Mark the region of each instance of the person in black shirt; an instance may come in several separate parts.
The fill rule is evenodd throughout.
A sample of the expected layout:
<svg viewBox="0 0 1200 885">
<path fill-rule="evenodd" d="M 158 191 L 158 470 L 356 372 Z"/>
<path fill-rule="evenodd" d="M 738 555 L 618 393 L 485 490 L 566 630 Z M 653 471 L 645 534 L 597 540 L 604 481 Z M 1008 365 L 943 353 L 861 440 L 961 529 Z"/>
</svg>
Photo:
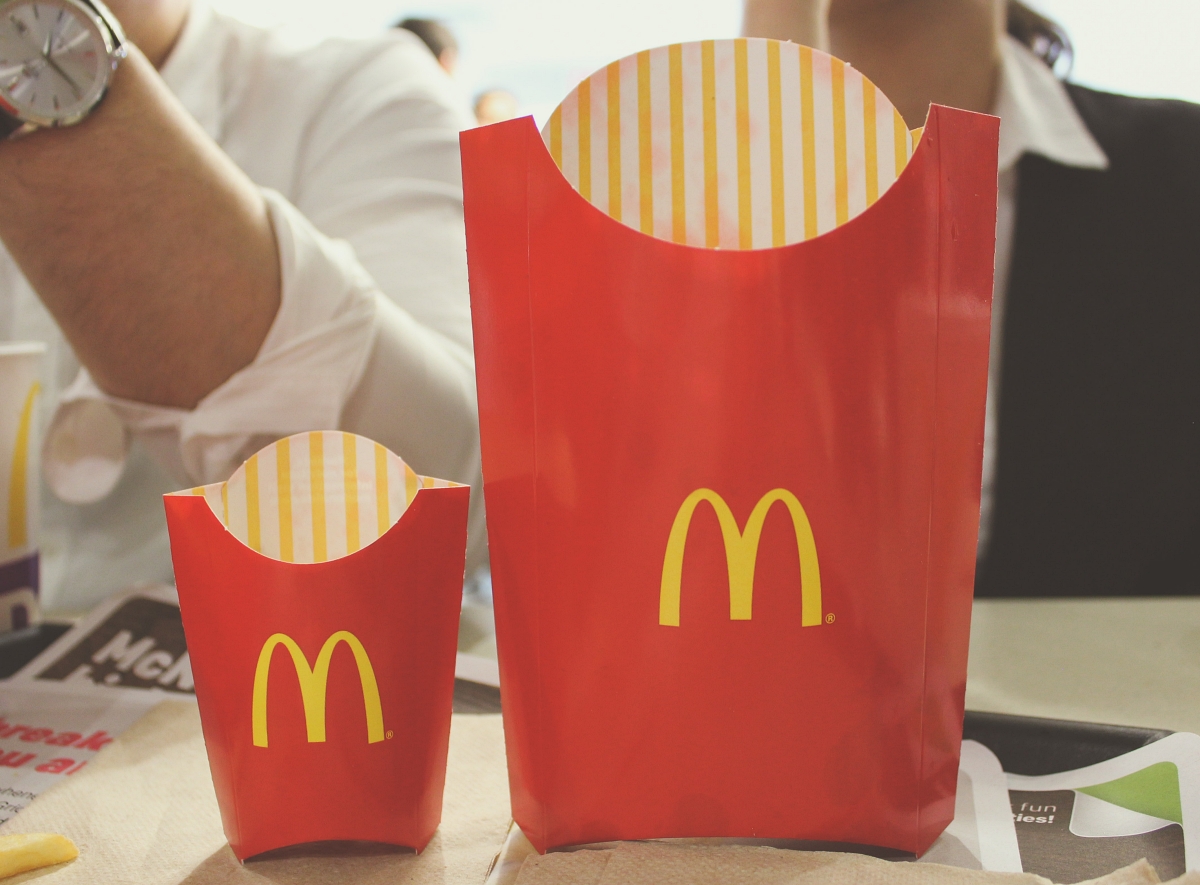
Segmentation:
<svg viewBox="0 0 1200 885">
<path fill-rule="evenodd" d="M 1056 24 L 1014 0 L 746 0 L 746 35 L 791 39 L 826 49 L 863 71 L 891 98 L 912 128 L 922 125 L 931 101 L 1002 116 L 997 273 L 983 518 L 975 589 L 978 596 L 1119 596 L 1200 593 L 1200 348 L 1195 341 L 1200 319 L 1200 106 L 1184 102 L 1130 98 L 1049 80 L 1046 74 L 1070 56 L 1070 41 Z M 1016 107 L 1018 152 L 1006 179 L 1005 152 Z M 1022 58 L 1037 57 L 1044 70 L 1021 70 Z"/>
</svg>

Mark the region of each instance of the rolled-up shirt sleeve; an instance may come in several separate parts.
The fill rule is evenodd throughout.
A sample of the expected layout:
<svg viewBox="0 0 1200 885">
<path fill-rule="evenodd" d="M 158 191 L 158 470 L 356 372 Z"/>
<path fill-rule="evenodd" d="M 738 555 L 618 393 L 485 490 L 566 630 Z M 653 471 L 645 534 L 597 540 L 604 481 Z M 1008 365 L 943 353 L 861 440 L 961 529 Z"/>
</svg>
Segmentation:
<svg viewBox="0 0 1200 885">
<path fill-rule="evenodd" d="M 108 486 L 89 475 L 87 457 L 114 463 L 123 459 L 131 434 L 143 440 L 155 457 L 184 483 L 202 484 L 225 479 L 257 447 L 270 440 L 303 430 L 336 428 L 347 397 L 359 380 L 376 335 L 379 293 L 348 245 L 323 236 L 292 206 L 275 192 L 264 191 L 279 249 L 282 288 L 280 308 L 255 360 L 209 394 L 192 410 L 154 406 L 109 396 L 96 385 L 85 368 L 61 397 L 47 436 L 45 471 L 55 493 L 66 500 L 82 503 L 104 496 L 119 477 L 119 470 L 107 470 Z M 127 430 L 121 450 L 115 444 L 114 419 Z"/>
<path fill-rule="evenodd" d="M 465 122 L 447 82 L 424 67 L 433 62 L 400 43 L 397 51 L 379 51 L 346 78 L 309 127 L 290 200 L 274 190 L 262 189 L 278 243 L 282 287 L 280 308 L 256 358 L 189 410 L 146 405 L 105 395 L 84 370 L 61 396 L 46 437 L 43 469 L 50 487 L 65 501 L 84 503 L 100 499 L 116 484 L 131 438 L 136 438 L 185 485 L 222 481 L 252 453 L 273 440 L 300 431 L 341 428 L 372 437 L 392 449 L 418 472 L 473 485 L 471 568 L 483 560 L 478 431 L 456 133 Z"/>
</svg>

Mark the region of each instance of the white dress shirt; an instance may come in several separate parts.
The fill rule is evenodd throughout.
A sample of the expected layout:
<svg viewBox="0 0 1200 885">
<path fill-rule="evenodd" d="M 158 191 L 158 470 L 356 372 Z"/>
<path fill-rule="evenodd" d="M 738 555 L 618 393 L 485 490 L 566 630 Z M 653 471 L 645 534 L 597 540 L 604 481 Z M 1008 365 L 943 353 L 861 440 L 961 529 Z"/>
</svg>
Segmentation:
<svg viewBox="0 0 1200 885">
<path fill-rule="evenodd" d="M 422 43 L 400 30 L 369 40 L 329 40 L 315 47 L 291 47 L 274 34 L 226 17 L 197 2 L 161 76 L 196 121 L 262 190 L 279 245 L 282 305 L 257 357 L 189 412 L 108 398 L 97 388 L 6 251 L 0 255 L 0 339 L 42 340 L 50 346 L 45 374 L 43 473 L 47 481 L 41 531 L 43 601 L 45 608 L 78 611 L 134 581 L 170 580 L 171 571 L 161 494 L 183 487 L 221 480 L 263 444 L 293 432 L 341 427 L 371 436 L 391 448 L 420 473 L 473 484 L 471 567 L 483 560 L 478 435 L 457 135 L 472 122 L 466 104 Z"/>
<path fill-rule="evenodd" d="M 1038 154 L 1060 164 L 1082 168 L 1106 169 L 1109 161 L 1078 114 L 1062 82 L 1025 45 L 1006 35 L 1002 47 L 1002 72 L 993 113 L 1001 119 L 998 160 L 998 194 L 995 269 L 981 497 L 979 554 L 986 552 L 994 497 L 1004 309 L 1012 254 L 1018 179 L 1017 163 L 1025 153 Z"/>
</svg>

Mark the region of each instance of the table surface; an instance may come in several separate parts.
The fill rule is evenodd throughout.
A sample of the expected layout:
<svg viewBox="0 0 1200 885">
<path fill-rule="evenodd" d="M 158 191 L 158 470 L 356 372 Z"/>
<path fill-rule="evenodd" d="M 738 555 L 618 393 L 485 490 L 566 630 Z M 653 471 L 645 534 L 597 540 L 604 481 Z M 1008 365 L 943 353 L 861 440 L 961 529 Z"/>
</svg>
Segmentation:
<svg viewBox="0 0 1200 885">
<path fill-rule="evenodd" d="M 1200 597 L 1123 599 L 976 600 L 974 607 L 966 700 L 967 709 L 1200 733 Z"/>
<path fill-rule="evenodd" d="M 966 707 L 973 710 L 1200 733 L 1200 597 L 1167 598 L 1061 599 L 980 599 L 974 603 Z M 455 712 L 499 712 L 499 693 L 494 689 L 460 681 L 456 686 Z M 469 618 L 473 653 L 494 654 L 494 639 L 488 635 L 489 619 L 473 609 Z M 35 650 L 13 656 L 9 670 L 16 670 Z M 8 652 L 15 648 L 0 647 L 0 665 Z M 38 649 L 48 643 L 50 637 L 38 642 Z"/>
<path fill-rule="evenodd" d="M 501 721 L 496 715 L 456 715 L 452 723 L 441 826 L 420 855 L 406 849 L 363 843 L 315 843 L 271 852 L 241 864 L 225 841 L 195 703 L 170 700 L 156 707 L 76 774 L 58 784 L 0 827 L 0 833 L 60 832 L 80 847 L 80 857 L 72 863 L 15 877 L 11 885 L 45 877 L 46 885 L 323 885 L 397 885 L 480 885 L 508 830 L 510 813 Z"/>
<path fill-rule="evenodd" d="M 974 607 L 967 699 L 967 709 L 1200 732 L 1200 598 L 1157 599 L 979 600 Z M 508 812 L 499 717 L 461 717 L 461 712 L 498 709 L 497 691 L 463 682 L 456 686 L 458 745 L 452 740 L 452 757 L 467 750 L 460 738 L 472 720 L 478 723 L 472 752 L 450 767 L 447 814 L 435 849 L 420 857 L 385 852 L 376 856 L 282 858 L 239 866 L 223 843 L 194 710 L 172 723 L 182 730 L 177 752 L 145 754 L 164 763 L 153 777 L 138 779 L 144 760 L 132 765 L 112 754 L 90 766 L 90 779 L 107 782 L 107 778 L 134 778 L 123 787 L 140 797 L 153 784 L 164 794 L 177 794 L 164 781 L 187 774 L 181 760 L 190 760 L 190 785 L 204 794 L 205 827 L 200 825 L 196 803 L 146 817 L 139 825 L 157 833 L 169 822 L 177 831 L 173 849 L 165 853 L 115 837 L 129 828 L 115 820 L 103 834 L 91 831 L 108 815 L 79 812 L 80 837 L 113 849 L 87 852 L 94 862 L 133 877 L 107 876 L 110 881 L 175 884 L 182 878 L 198 885 L 226 885 L 238 881 L 339 881 L 355 863 L 354 875 L 370 881 L 477 882 L 501 840 Z M 11 830 L 63 820 L 79 799 L 54 790 L 4 828 Z M 58 873 L 72 881 L 95 881 L 87 864 L 76 863 Z M 130 751 L 145 720 L 117 744 Z M 86 788 L 89 779 L 81 777 L 67 786 L 76 791 Z"/>
<path fill-rule="evenodd" d="M 1169 598 L 1053 599 L 983 599 L 974 603 L 966 708 L 971 710 L 1200 733 L 1200 597 Z M 456 696 L 456 710 L 463 712 L 498 712 L 498 693 L 493 689 L 460 683 Z"/>
</svg>

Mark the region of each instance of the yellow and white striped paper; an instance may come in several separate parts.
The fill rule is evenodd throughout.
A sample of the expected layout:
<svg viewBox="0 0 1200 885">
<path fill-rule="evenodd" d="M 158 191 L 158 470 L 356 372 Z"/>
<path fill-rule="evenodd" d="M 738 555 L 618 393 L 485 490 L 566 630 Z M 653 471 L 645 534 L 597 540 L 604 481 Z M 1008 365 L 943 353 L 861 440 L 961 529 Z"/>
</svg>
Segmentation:
<svg viewBox="0 0 1200 885">
<path fill-rule="evenodd" d="M 234 536 L 257 552 L 284 562 L 311 563 L 338 559 L 371 544 L 399 520 L 420 489 L 452 487 L 457 483 L 419 476 L 397 456 L 373 440 L 340 431 L 312 431 L 281 439 L 254 454 L 227 481 L 176 493 L 204 496 L 214 513 Z"/>
<path fill-rule="evenodd" d="M 878 88 L 854 68 L 818 50 L 776 40 L 743 38 L 678 44 L 645 51 L 610 64 L 583 81 L 557 108 L 541 132 L 552 156 L 572 186 L 593 205 L 631 227 L 661 239 L 709 248 L 750 249 L 788 245 L 823 234 L 863 212 L 895 181 L 911 156 L 914 142 L 901 116 Z"/>
</svg>

